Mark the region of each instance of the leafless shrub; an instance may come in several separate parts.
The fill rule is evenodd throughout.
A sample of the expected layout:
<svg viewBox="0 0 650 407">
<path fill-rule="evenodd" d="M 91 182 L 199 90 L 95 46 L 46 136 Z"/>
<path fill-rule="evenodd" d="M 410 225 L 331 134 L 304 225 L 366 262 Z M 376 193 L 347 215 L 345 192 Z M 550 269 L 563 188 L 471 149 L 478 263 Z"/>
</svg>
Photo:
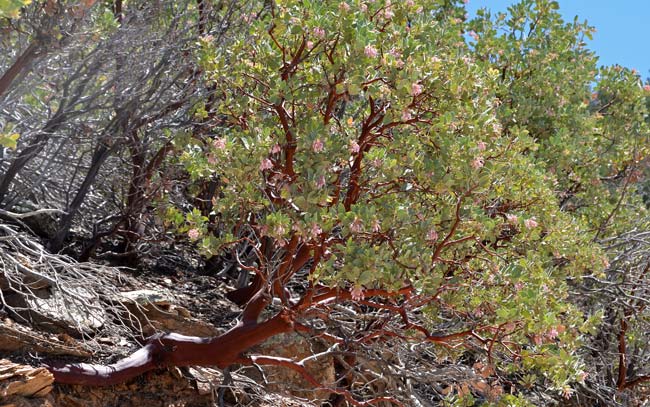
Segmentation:
<svg viewBox="0 0 650 407">
<path fill-rule="evenodd" d="M 588 315 L 600 316 L 601 320 L 597 332 L 585 337 L 584 356 L 590 369 L 589 375 L 577 395 L 577 399 L 580 405 L 616 405 L 627 405 L 640 394 L 640 389 L 650 384 L 650 344 L 646 338 L 650 329 L 648 309 L 650 294 L 650 230 L 646 224 L 641 224 L 637 228 L 601 242 L 609 254 L 610 263 L 605 276 L 588 275 L 573 281 L 573 294 Z"/>
<path fill-rule="evenodd" d="M 128 310 L 119 293 L 129 284 L 128 279 L 119 269 L 92 263 L 80 263 L 65 255 L 51 254 L 36 240 L 30 234 L 20 231 L 18 227 L 0 223 L 0 307 L 14 319 L 21 323 L 36 326 L 47 331 L 77 336 L 84 341 L 86 348 L 96 350 L 99 346 L 98 338 L 114 338 L 116 346 L 120 339 L 127 339 L 134 343 L 138 335 L 130 328 L 139 321 Z M 104 342 L 102 346 L 109 352 L 120 351 L 118 346 L 107 347 Z"/>
</svg>

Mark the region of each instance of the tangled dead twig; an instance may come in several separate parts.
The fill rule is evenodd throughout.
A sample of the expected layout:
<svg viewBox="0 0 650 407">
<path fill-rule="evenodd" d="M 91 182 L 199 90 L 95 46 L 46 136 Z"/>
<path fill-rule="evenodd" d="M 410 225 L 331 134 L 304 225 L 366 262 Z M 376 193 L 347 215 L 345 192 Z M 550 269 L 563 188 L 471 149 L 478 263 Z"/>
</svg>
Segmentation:
<svg viewBox="0 0 650 407">
<path fill-rule="evenodd" d="M 650 292 L 650 233 L 644 224 L 637 228 L 603 240 L 601 243 L 609 255 L 610 263 L 604 275 L 589 275 L 576 279 L 570 279 L 574 298 L 580 299 L 580 305 L 587 315 L 600 315 L 600 323 L 595 334 L 590 336 L 584 347 L 584 357 L 591 369 L 584 385 L 577 389 L 577 405 L 632 405 L 639 394 L 644 393 L 638 389 L 646 384 L 644 378 L 650 377 L 650 346 L 647 341 L 647 334 L 650 330 L 648 322 L 648 308 Z"/>
<path fill-rule="evenodd" d="M 63 333 L 82 338 L 87 350 L 99 348 L 98 338 L 108 336 L 114 338 L 127 338 L 136 339 L 129 326 L 138 326 L 139 320 L 129 311 L 120 295 L 120 287 L 128 286 L 128 279 L 116 268 L 93 263 L 80 263 L 65 255 L 49 253 L 34 237 L 21 231 L 18 227 L 0 223 L 0 307 L 15 320 L 55 333 Z"/>
</svg>

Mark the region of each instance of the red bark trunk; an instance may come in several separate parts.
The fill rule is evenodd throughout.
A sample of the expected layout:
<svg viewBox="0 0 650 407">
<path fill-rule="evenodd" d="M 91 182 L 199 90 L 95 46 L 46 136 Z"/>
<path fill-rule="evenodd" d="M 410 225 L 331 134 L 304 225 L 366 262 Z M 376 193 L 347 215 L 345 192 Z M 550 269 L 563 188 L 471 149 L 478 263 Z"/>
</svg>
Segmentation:
<svg viewBox="0 0 650 407">
<path fill-rule="evenodd" d="M 281 313 L 263 323 L 241 324 L 220 336 L 209 338 L 186 336 L 173 333 L 152 336 L 143 347 L 128 357 L 110 365 L 101 365 L 80 363 L 57 365 L 45 365 L 53 374 L 56 382 L 66 384 L 77 384 L 91 386 L 105 386 L 118 384 L 154 369 L 163 367 L 199 365 L 214 365 L 222 369 L 238 361 L 244 351 L 272 336 L 291 331 L 294 325 L 288 315 Z"/>
<path fill-rule="evenodd" d="M 12 65 L 0 78 L 0 98 L 6 92 L 14 81 L 19 75 L 22 72 L 28 68 L 38 55 L 40 44 L 34 40 L 27 48 L 16 60 Z"/>
</svg>

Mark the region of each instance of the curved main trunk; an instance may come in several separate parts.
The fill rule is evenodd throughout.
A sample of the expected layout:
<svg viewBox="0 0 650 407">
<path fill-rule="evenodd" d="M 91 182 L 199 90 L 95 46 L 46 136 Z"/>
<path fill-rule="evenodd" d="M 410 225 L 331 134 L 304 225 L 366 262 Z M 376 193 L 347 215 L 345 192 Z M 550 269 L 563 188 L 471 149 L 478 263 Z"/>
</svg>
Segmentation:
<svg viewBox="0 0 650 407">
<path fill-rule="evenodd" d="M 244 351 L 272 336 L 291 331 L 294 325 L 288 315 L 281 313 L 262 323 L 240 324 L 219 337 L 203 338 L 172 333 L 153 335 L 143 347 L 131 355 L 110 365 L 100 365 L 83 363 L 63 364 L 50 364 L 45 366 L 53 373 L 56 382 L 66 384 L 78 384 L 90 386 L 106 386 L 121 383 L 151 370 L 163 367 L 201 365 L 213 365 L 222 369 L 236 362 Z"/>
</svg>

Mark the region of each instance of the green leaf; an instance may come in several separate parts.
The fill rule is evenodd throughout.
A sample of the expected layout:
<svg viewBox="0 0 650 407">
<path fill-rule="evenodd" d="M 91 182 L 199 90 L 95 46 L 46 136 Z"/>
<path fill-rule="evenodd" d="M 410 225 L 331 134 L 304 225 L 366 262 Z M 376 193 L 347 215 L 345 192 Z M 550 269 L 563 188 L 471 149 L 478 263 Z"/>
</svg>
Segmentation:
<svg viewBox="0 0 650 407">
<path fill-rule="evenodd" d="M 0 134 L 0 145 L 7 148 L 14 149 L 17 147 L 17 141 L 20 137 L 18 133 L 14 133 L 9 135 L 4 135 Z"/>
<path fill-rule="evenodd" d="M 30 4 L 32 0 L 0 0 L 0 18 L 20 18 L 20 9 L 25 6 Z"/>
</svg>

